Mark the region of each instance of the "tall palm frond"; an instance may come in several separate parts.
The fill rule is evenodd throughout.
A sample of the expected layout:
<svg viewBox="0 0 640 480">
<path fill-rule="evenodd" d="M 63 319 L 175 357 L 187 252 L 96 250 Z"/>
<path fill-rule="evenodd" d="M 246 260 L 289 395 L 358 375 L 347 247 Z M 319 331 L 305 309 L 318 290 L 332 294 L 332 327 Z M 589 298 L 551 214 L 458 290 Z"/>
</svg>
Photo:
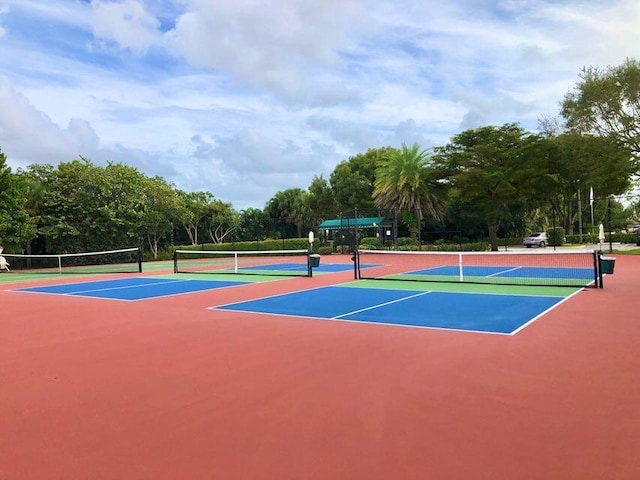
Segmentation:
<svg viewBox="0 0 640 480">
<path fill-rule="evenodd" d="M 390 150 L 383 158 L 376 171 L 373 195 L 376 205 L 382 208 L 415 211 L 420 221 L 425 213 L 430 214 L 440 221 L 444 211 L 443 202 L 434 186 L 434 179 L 429 168 L 429 160 L 426 150 L 420 150 L 418 143 L 409 148 L 404 143 L 400 150 Z"/>
</svg>

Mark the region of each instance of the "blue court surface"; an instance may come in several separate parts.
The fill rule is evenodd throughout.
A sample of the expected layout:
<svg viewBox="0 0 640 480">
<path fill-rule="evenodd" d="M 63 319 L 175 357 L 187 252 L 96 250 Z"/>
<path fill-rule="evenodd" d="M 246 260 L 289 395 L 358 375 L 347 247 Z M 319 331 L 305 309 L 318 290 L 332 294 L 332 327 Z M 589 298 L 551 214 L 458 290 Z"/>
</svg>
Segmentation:
<svg viewBox="0 0 640 480">
<path fill-rule="evenodd" d="M 332 286 L 215 307 L 214 309 L 339 320 L 418 327 L 445 329 L 502 334 L 512 334 L 566 298 L 566 296 L 547 296 L 445 292 L 368 288 L 349 286 Z"/>
<path fill-rule="evenodd" d="M 462 266 L 462 272 L 464 276 L 475 277 L 497 277 L 520 278 L 547 278 L 552 279 L 557 278 L 593 280 L 594 274 L 594 269 L 581 267 L 570 268 L 564 267 L 544 267 L 502 266 Z M 408 272 L 409 274 L 422 275 L 453 276 L 458 276 L 460 272 L 460 267 L 456 266 L 442 266 L 432 268 Z"/>
<path fill-rule="evenodd" d="M 132 301 L 201 291 L 245 284 L 251 282 L 241 281 L 200 280 L 169 278 L 144 277 L 130 278 L 100 281 L 66 284 L 48 286 L 32 287 L 15 290 L 21 292 L 53 294 Z"/>
<path fill-rule="evenodd" d="M 295 272 L 306 272 L 308 268 L 307 263 L 274 263 L 276 264 L 247 266 L 239 266 L 239 272 L 250 271 L 279 271 L 284 272 L 288 271 Z M 317 267 L 313 267 L 313 273 L 332 273 L 353 270 L 354 268 L 353 264 L 322 264 Z M 373 266 L 362 265 L 361 268 L 365 268 Z"/>
</svg>

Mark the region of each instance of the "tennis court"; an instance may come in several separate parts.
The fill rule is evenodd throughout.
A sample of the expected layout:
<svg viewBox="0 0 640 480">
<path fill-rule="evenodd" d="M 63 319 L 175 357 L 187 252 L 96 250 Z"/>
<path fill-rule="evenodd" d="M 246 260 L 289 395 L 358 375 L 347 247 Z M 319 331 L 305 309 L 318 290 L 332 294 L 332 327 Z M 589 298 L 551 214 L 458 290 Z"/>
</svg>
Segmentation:
<svg viewBox="0 0 640 480">
<path fill-rule="evenodd" d="M 543 256 L 487 255 L 462 260 L 455 256 L 361 256 L 355 281 L 351 255 L 324 256 L 312 275 L 265 275 L 259 270 L 293 262 L 283 257 L 240 262 L 253 273 L 235 273 L 233 261 L 212 259 L 217 267 L 196 273 L 173 273 L 170 262 L 148 270 L 87 278 L 47 275 L 1 274 L 16 283 L 1 288 L 0 383 L 0 417 L 5 441 L 0 440 L 0 478 L 110 478 L 134 479 L 209 478 L 297 478 L 320 480 L 331 478 L 463 478 L 489 480 L 495 478 L 636 479 L 640 358 L 637 354 L 638 323 L 636 317 L 640 257 L 621 257 L 605 289 L 596 289 L 591 276 L 570 279 L 571 287 L 557 285 L 563 269 L 591 268 L 586 257 L 543 260 Z M 495 275 L 515 267 L 521 276 Z M 448 282 L 431 281 L 445 275 Z"/>
<path fill-rule="evenodd" d="M 377 279 L 434 282 L 477 283 L 481 284 L 570 287 L 602 287 L 602 277 L 598 254 L 594 251 L 530 252 L 525 253 L 517 251 L 505 252 L 426 252 L 404 251 L 360 250 L 357 254 L 357 264 L 379 264 L 382 268 L 365 270 L 358 267 L 356 277 L 362 279 Z"/>
<path fill-rule="evenodd" d="M 142 273 L 142 254 L 141 249 L 136 247 L 116 250 L 67 254 L 51 254 L 41 255 L 2 253 L 11 266 L 11 272 L 20 274 L 31 273 L 36 275 L 47 274 L 53 275 L 72 274 L 80 275 L 84 274 L 133 273 Z"/>
<path fill-rule="evenodd" d="M 281 276 L 312 276 L 316 274 L 333 273 L 354 270 L 354 264 L 320 262 L 320 256 L 313 256 L 309 250 L 230 251 L 176 250 L 174 254 L 174 273 L 205 274 L 212 273 Z M 374 265 L 363 265 L 362 268 L 367 268 Z"/>
<path fill-rule="evenodd" d="M 265 274 L 265 272 L 280 272 L 283 276 L 287 274 L 303 274 L 307 272 L 307 266 L 299 263 L 270 263 L 263 265 L 256 265 L 244 266 L 239 268 L 239 273 L 252 273 Z M 353 270 L 353 265 L 335 263 L 337 264 L 322 264 L 313 267 L 313 274 L 331 273 L 349 271 Z M 369 268 L 369 266 L 364 266 L 361 268 Z"/>
<path fill-rule="evenodd" d="M 501 334 L 513 334 L 556 305 L 568 298 L 570 292 L 556 289 L 542 293 L 529 289 L 523 289 L 518 293 L 509 293 L 498 290 L 469 292 L 443 291 L 436 285 L 403 289 L 389 283 L 386 288 L 365 286 L 359 282 L 346 286 L 331 286 L 226 305 L 215 308 L 253 313 L 372 323 L 411 327 L 433 328 Z"/>
<path fill-rule="evenodd" d="M 262 282 L 266 282 L 284 278 L 300 276 L 302 272 L 306 272 L 306 265 L 297 264 L 276 263 L 251 266 L 245 266 L 237 272 L 221 270 L 207 271 L 207 275 L 199 275 L 179 274 L 165 277 L 159 276 L 131 277 L 97 281 L 93 280 L 79 282 L 27 287 L 13 290 L 14 292 L 49 294 L 129 301 L 146 300 L 161 297 L 192 293 Z M 320 273 L 330 273 L 351 271 L 354 266 L 347 264 L 328 264 L 313 268 Z"/>
<path fill-rule="evenodd" d="M 14 290 L 18 292 L 63 295 L 129 301 L 143 300 L 155 298 L 237 286 L 252 282 L 243 281 L 215 280 L 200 280 L 185 278 L 132 277 L 120 279 L 62 284 L 30 287 Z"/>
<path fill-rule="evenodd" d="M 593 280 L 593 268 L 583 268 L 571 269 L 555 267 L 527 267 L 519 266 L 503 265 L 501 266 L 468 266 L 462 268 L 462 276 L 467 278 L 471 277 L 500 278 L 559 278 Z M 460 268 L 451 266 L 437 267 L 409 272 L 410 275 L 424 276 L 445 276 L 454 277 L 460 274 Z"/>
</svg>

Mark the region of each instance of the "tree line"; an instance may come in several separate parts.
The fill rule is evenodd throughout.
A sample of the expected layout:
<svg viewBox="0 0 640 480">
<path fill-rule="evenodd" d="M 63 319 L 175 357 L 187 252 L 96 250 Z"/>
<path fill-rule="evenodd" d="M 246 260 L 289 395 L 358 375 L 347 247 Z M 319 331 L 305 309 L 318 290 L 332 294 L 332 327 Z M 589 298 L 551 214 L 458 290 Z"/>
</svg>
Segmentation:
<svg viewBox="0 0 640 480">
<path fill-rule="evenodd" d="M 135 245 L 144 246 L 155 256 L 166 245 L 300 237 L 324 221 L 356 208 L 393 210 L 399 213 L 400 227 L 419 242 L 423 232 L 442 230 L 464 212 L 466 232 L 488 239 L 496 250 L 498 234 L 508 218 L 510 231 L 519 234 L 548 227 L 552 215 L 569 234 L 581 226 L 580 217 L 589 210 L 592 190 L 600 200 L 629 191 L 640 170 L 640 63 L 630 58 L 622 66 L 605 69 L 585 68 L 575 89 L 566 95 L 560 112 L 564 122 L 542 119 L 540 133 L 528 132 L 516 123 L 470 129 L 453 136 L 449 143 L 426 151 L 418 145 L 370 149 L 339 163 L 327 179 L 316 175 L 307 189 L 292 188 L 277 192 L 262 209 L 250 208 L 238 211 L 209 192 L 184 192 L 160 177 L 149 177 L 130 166 L 112 162 L 100 167 L 84 157 L 55 166 L 37 163 L 13 173 L 7 165 L 5 154 L 0 151 L 0 241 L 8 251 L 32 253 L 57 253 L 104 250 Z M 634 218 L 637 200 L 626 207 L 614 202 L 615 217 L 621 228 Z M 596 220 L 602 221 L 613 204 L 596 202 Z"/>
</svg>

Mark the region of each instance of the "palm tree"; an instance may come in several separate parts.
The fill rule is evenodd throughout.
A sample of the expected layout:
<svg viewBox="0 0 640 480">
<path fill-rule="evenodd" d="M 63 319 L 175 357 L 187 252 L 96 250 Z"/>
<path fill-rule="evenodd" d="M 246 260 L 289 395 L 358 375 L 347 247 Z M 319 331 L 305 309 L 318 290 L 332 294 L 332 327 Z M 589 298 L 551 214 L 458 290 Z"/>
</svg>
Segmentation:
<svg viewBox="0 0 640 480">
<path fill-rule="evenodd" d="M 442 200 L 438 194 L 432 173 L 429 168 L 429 159 L 426 152 L 416 143 L 410 148 L 403 144 L 401 150 L 391 149 L 383 157 L 376 170 L 376 176 L 374 184 L 373 197 L 376 205 L 381 208 L 403 210 L 416 213 L 417 220 L 417 230 L 419 246 L 421 242 L 421 225 L 424 213 L 429 214 L 440 220 L 444 210 Z"/>
</svg>

